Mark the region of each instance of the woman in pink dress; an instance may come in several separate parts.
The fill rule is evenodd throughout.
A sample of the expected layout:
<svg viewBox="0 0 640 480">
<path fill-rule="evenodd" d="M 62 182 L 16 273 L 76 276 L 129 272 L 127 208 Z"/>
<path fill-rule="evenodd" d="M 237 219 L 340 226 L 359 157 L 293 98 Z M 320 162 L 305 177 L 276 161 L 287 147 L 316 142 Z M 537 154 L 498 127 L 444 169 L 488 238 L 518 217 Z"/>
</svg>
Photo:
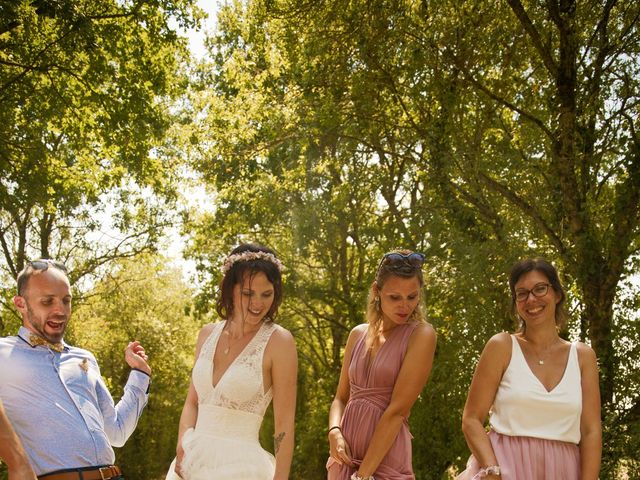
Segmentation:
<svg viewBox="0 0 640 480">
<path fill-rule="evenodd" d="M 436 343 L 436 335 L 432 326 L 425 322 L 421 304 L 423 254 L 402 250 L 384 254 L 369 292 L 366 324 L 359 325 L 352 330 L 347 341 L 338 388 L 330 409 L 328 431 L 330 451 L 327 467 L 329 480 L 405 480 L 415 479 L 412 467 L 411 436 L 407 421 L 412 406 L 425 385 L 431 370 Z"/>
<path fill-rule="evenodd" d="M 522 324 L 517 334 L 499 333 L 489 340 L 478 362 L 463 414 L 463 431 L 472 454 L 465 471 L 459 476 L 459 480 L 497 479 L 508 480 L 594 480 L 598 478 L 601 454 L 600 400 L 596 356 L 591 348 L 580 342 L 569 343 L 558 336 L 558 328 L 564 319 L 563 305 L 565 297 L 556 269 L 547 261 L 540 259 L 527 259 L 515 264 L 511 271 L 509 281 L 513 310 Z M 489 413 L 490 432 L 485 432 L 484 421 Z"/>
</svg>

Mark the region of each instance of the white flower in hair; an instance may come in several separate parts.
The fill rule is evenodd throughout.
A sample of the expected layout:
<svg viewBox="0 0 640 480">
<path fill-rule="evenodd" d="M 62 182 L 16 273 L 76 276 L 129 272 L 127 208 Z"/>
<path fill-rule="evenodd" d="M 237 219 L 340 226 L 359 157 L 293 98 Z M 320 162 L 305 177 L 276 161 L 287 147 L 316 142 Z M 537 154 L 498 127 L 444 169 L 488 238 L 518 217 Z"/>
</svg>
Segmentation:
<svg viewBox="0 0 640 480">
<path fill-rule="evenodd" d="M 222 267 L 222 273 L 225 274 L 230 270 L 235 263 L 239 262 L 257 260 L 264 260 L 274 264 L 278 269 L 280 271 L 284 270 L 284 266 L 276 256 L 271 253 L 260 251 L 256 252 L 250 251 L 246 251 L 241 253 L 233 254 L 226 258 Z"/>
</svg>

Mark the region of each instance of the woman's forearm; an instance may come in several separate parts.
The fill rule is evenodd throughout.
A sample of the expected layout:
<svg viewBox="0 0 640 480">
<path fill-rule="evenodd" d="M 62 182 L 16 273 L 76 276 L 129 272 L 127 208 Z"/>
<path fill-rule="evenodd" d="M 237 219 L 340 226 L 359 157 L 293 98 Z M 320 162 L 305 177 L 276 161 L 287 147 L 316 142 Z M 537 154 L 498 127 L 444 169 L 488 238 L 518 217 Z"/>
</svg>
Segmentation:
<svg viewBox="0 0 640 480">
<path fill-rule="evenodd" d="M 29 465 L 28 458 L 15 434 L 8 434 L 3 430 L 4 424 L 0 429 L 0 457 L 6 464 L 9 469 L 18 469 Z"/>
<path fill-rule="evenodd" d="M 190 402 L 186 402 L 184 407 L 179 421 L 178 440 L 178 445 L 181 445 L 182 438 L 186 430 L 195 427 L 198 411 L 198 406 Z"/>
<path fill-rule="evenodd" d="M 487 466 L 498 465 L 496 457 L 488 435 L 482 423 L 475 419 L 463 419 L 463 424 L 462 428 L 467 444 L 473 455 L 481 466 Z"/>
<path fill-rule="evenodd" d="M 383 415 L 377 425 L 374 432 L 361 465 L 358 470 L 361 476 L 372 476 L 395 440 L 404 422 L 404 417 L 399 414 L 387 411 Z"/>
<path fill-rule="evenodd" d="M 276 460 L 276 465 L 275 469 L 274 480 L 287 480 L 289 477 L 294 448 L 294 430 L 293 426 L 291 426 L 285 430 L 280 430 L 276 429 L 276 433 L 274 437 L 274 452 Z"/>
<path fill-rule="evenodd" d="M 580 452 L 581 472 L 581 480 L 597 480 L 599 476 L 601 460 L 602 444 L 600 430 L 584 434 L 579 445 Z"/>
<path fill-rule="evenodd" d="M 7 465 L 10 472 L 26 472 L 31 474 L 35 478 L 31 469 L 28 458 L 18 438 L 13 429 L 11 424 L 5 414 L 1 403 L 0 405 L 0 457 Z"/>
<path fill-rule="evenodd" d="M 329 414 L 329 424 L 328 428 L 332 428 L 332 427 L 341 425 L 342 418 L 345 407 L 345 403 L 338 398 L 334 398 L 334 399 L 330 407 Z"/>
</svg>

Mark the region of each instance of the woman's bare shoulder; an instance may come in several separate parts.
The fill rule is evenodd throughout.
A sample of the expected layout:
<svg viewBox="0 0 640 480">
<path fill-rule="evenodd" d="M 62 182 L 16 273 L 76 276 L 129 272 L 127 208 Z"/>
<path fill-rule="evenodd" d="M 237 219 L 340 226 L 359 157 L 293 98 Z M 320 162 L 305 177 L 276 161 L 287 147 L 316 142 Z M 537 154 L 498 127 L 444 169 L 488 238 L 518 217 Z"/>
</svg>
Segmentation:
<svg viewBox="0 0 640 480">
<path fill-rule="evenodd" d="M 291 344 L 295 345 L 295 339 L 293 335 L 289 330 L 282 326 L 274 323 L 274 330 L 272 334 L 270 343 L 277 345 L 282 345 Z"/>
<path fill-rule="evenodd" d="M 581 366 L 586 364 L 597 365 L 597 355 L 592 347 L 582 342 L 576 342 L 576 349 L 579 361 Z"/>
<path fill-rule="evenodd" d="M 509 362 L 511 358 L 512 348 L 512 335 L 507 332 L 501 332 L 492 336 L 487 342 L 483 351 L 482 356 L 490 360 L 498 363 L 505 367 Z"/>
<path fill-rule="evenodd" d="M 216 324 L 217 323 L 208 323 L 203 326 L 202 327 L 199 332 L 197 342 L 199 345 L 203 343 L 211 334 L 215 328 Z"/>
</svg>

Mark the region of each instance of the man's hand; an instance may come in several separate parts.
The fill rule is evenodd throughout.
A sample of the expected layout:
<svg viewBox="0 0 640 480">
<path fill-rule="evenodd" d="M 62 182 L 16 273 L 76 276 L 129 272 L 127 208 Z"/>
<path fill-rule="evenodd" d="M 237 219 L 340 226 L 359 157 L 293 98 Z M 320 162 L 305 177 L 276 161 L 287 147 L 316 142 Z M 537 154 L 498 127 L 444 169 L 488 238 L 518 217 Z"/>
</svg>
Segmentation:
<svg viewBox="0 0 640 480">
<path fill-rule="evenodd" d="M 140 370 L 151 376 L 151 369 L 147 362 L 148 358 L 143 347 L 138 340 L 129 343 L 125 350 L 125 359 L 128 365 L 132 368 Z"/>
</svg>

